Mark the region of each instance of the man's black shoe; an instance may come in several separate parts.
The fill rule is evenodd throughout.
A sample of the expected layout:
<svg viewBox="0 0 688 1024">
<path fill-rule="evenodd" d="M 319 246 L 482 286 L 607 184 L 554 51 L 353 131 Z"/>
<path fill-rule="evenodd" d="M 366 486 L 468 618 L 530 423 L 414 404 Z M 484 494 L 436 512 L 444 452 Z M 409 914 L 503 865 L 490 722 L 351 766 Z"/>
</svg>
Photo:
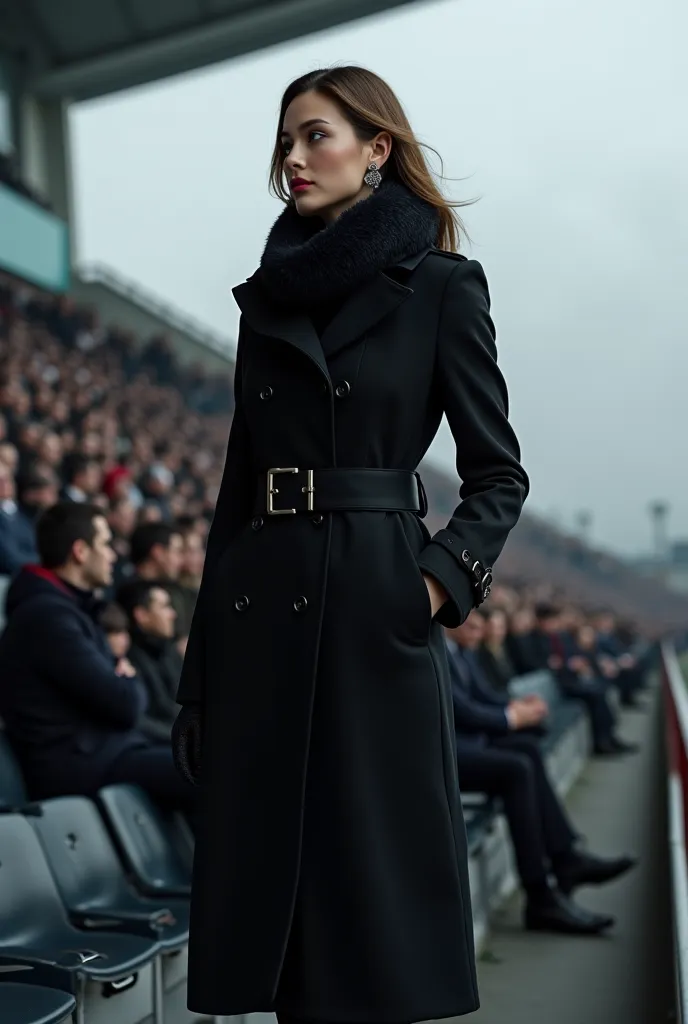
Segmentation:
<svg viewBox="0 0 688 1024">
<path fill-rule="evenodd" d="M 557 870 L 557 878 L 560 890 L 567 895 L 577 887 L 585 885 L 601 885 L 618 878 L 633 868 L 637 862 L 636 858 L 629 856 L 608 859 L 585 853 L 576 853 L 568 863 Z"/>
<path fill-rule="evenodd" d="M 595 744 L 593 752 L 594 756 L 606 757 L 618 755 L 620 752 L 611 740 L 601 740 Z"/>
<path fill-rule="evenodd" d="M 629 754 L 638 752 L 640 748 L 638 744 L 620 739 L 616 737 L 612 737 L 610 741 L 613 751 L 617 753 L 624 754 L 628 753 Z"/>
<path fill-rule="evenodd" d="M 576 905 L 572 900 L 557 890 L 553 890 L 550 898 L 545 902 L 527 902 L 523 921 L 526 929 L 532 931 L 544 931 L 569 934 L 588 935 L 597 935 L 609 928 L 616 922 L 611 915 L 596 914 Z"/>
<path fill-rule="evenodd" d="M 648 711 L 648 703 L 640 700 L 635 696 L 621 699 L 620 704 L 623 709 L 639 711 L 645 712 Z"/>
</svg>

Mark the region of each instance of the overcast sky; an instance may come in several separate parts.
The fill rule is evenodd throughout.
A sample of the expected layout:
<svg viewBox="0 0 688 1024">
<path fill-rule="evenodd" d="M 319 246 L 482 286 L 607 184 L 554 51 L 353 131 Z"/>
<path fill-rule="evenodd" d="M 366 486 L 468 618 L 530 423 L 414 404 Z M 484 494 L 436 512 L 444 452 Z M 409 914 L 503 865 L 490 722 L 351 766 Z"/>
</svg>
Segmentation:
<svg viewBox="0 0 688 1024">
<path fill-rule="evenodd" d="M 594 542 L 623 553 L 649 548 L 648 501 L 659 497 L 671 502 L 671 534 L 688 536 L 688 401 L 688 67 L 685 54 L 688 8 L 683 0 L 445 0 L 414 5 L 163 83 L 76 106 L 72 115 L 79 259 L 102 261 L 225 334 L 234 336 L 238 317 L 230 288 L 253 272 L 279 205 L 267 195 L 267 169 L 281 90 L 293 77 L 321 65 L 349 62 L 370 66 L 396 88 L 420 137 L 441 151 L 447 178 L 444 189 L 455 198 L 481 197 L 463 213 L 474 244 L 466 252 L 483 263 L 490 283 L 501 363 L 510 386 L 512 415 L 532 482 L 531 507 L 573 530 L 578 509 L 592 510 Z M 430 451 L 433 461 L 453 470 L 454 444 L 445 424 Z"/>
</svg>

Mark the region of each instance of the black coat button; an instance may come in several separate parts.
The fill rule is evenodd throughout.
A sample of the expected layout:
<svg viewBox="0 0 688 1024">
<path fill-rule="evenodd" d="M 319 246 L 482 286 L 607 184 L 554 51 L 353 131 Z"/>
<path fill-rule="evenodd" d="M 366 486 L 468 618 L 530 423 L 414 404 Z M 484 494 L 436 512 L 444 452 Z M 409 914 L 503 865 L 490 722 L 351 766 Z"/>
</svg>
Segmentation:
<svg viewBox="0 0 688 1024">
<path fill-rule="evenodd" d="M 273 395 L 273 390 L 271 386 L 267 386 L 262 389 L 260 393 L 260 397 L 262 400 L 266 400 L 270 399 Z"/>
<path fill-rule="evenodd" d="M 262 517 L 258 516 L 252 520 L 252 527 L 254 531 L 261 529 L 264 524 L 264 521 Z"/>
<path fill-rule="evenodd" d="M 243 595 L 238 597 L 235 601 L 235 607 L 237 611 L 242 612 L 248 609 L 250 603 L 249 598 L 245 595 Z"/>
<path fill-rule="evenodd" d="M 293 607 L 296 612 L 302 612 L 306 610 L 307 606 L 307 600 L 305 596 L 300 596 L 293 602 Z"/>
<path fill-rule="evenodd" d="M 311 517 L 311 521 L 315 526 L 319 526 L 323 524 L 324 518 L 322 514 L 317 514 Z"/>
<path fill-rule="evenodd" d="M 343 398 L 349 395 L 351 388 L 349 383 L 345 380 L 338 383 L 335 389 L 335 393 L 338 398 Z"/>
</svg>

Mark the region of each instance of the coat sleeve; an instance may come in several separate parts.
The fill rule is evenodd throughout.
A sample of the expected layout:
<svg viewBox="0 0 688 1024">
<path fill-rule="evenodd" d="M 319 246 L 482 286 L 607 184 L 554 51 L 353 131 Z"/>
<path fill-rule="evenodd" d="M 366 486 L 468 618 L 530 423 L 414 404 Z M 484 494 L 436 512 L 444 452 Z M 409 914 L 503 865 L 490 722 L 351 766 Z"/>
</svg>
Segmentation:
<svg viewBox="0 0 688 1024">
<path fill-rule="evenodd" d="M 222 554 L 250 517 L 257 484 L 257 477 L 252 459 L 250 437 L 243 409 L 241 390 L 243 343 L 243 330 L 240 324 L 234 375 L 234 409 L 222 479 L 213 520 L 208 537 L 203 576 L 192 620 L 176 700 L 179 705 L 196 704 L 203 700 L 205 664 L 205 645 L 204 638 L 206 607 L 206 595 L 209 588 L 209 580 Z"/>
<path fill-rule="evenodd" d="M 450 597 L 435 617 L 442 625 L 452 628 L 462 624 L 475 603 L 471 580 L 462 562 L 462 552 L 466 550 L 486 567 L 491 567 L 500 553 L 512 528 L 518 520 L 529 486 L 528 478 L 520 463 L 519 445 L 508 420 L 508 398 L 505 382 L 497 363 L 494 326 L 490 314 L 490 298 L 483 269 L 476 260 L 457 263 L 447 282 L 441 311 L 438 336 L 436 373 L 444 410 L 456 445 L 456 467 L 461 480 L 460 501 L 445 529 L 438 531 L 420 554 L 418 561 L 421 570 L 437 578 Z"/>
</svg>

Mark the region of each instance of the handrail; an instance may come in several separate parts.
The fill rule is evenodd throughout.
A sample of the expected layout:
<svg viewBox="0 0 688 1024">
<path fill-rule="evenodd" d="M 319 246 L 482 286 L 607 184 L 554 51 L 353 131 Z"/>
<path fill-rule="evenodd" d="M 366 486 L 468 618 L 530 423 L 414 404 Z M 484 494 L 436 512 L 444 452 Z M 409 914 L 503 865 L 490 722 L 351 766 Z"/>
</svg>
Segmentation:
<svg viewBox="0 0 688 1024">
<path fill-rule="evenodd" d="M 236 344 L 228 337 L 212 331 L 199 321 L 178 309 L 165 300 L 123 276 L 101 263 L 93 262 L 77 265 L 76 273 L 80 280 L 86 284 L 102 284 L 122 297 L 134 302 L 148 312 L 162 320 L 170 327 L 188 334 L 193 340 L 232 361 L 236 350 Z"/>
<path fill-rule="evenodd" d="M 666 708 L 666 722 L 668 753 L 668 800 L 670 857 L 673 891 L 673 910 L 678 1022 L 688 1022 L 688 682 L 684 678 L 673 644 L 666 642 L 662 645 L 662 671 Z"/>
</svg>

